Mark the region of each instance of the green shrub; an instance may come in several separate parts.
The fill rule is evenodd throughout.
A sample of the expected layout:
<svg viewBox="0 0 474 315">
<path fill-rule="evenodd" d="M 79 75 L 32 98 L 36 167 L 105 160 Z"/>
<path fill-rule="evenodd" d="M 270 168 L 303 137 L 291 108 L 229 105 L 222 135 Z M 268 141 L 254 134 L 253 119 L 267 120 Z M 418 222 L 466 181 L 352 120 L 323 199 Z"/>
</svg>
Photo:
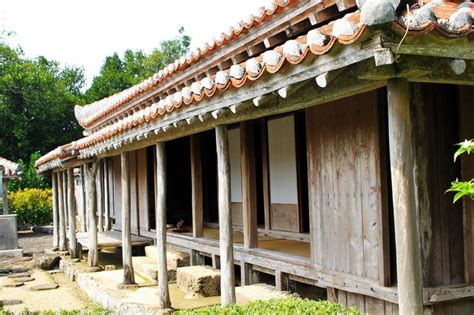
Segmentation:
<svg viewBox="0 0 474 315">
<path fill-rule="evenodd" d="M 250 314 L 260 315 L 287 314 L 328 314 L 355 315 L 360 313 L 354 308 L 346 308 L 338 304 L 331 303 L 327 301 L 317 301 L 293 297 L 287 297 L 289 298 L 277 299 L 273 299 L 266 301 L 254 301 L 244 305 L 234 305 L 223 308 L 219 306 L 209 307 L 194 310 L 178 311 L 172 314 L 185 315 L 225 314 L 231 315 Z"/>
<path fill-rule="evenodd" d="M 50 224 L 52 221 L 52 189 L 25 188 L 16 192 L 9 192 L 9 205 L 11 213 L 17 214 L 18 225 L 41 225 Z"/>
<path fill-rule="evenodd" d="M 75 310 L 67 311 L 63 310 L 57 311 L 30 311 L 26 309 L 16 314 L 22 315 L 111 315 L 114 313 L 110 310 L 95 305 L 81 310 Z M 0 315 L 14 315 L 15 313 L 9 311 L 5 311 L 0 308 Z"/>
</svg>

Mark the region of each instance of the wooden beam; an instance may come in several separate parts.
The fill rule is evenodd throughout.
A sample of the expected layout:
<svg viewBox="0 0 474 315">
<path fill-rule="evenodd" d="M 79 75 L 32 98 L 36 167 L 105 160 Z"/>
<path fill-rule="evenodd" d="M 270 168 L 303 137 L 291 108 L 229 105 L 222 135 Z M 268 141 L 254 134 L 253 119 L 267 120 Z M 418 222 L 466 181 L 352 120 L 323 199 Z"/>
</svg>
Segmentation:
<svg viewBox="0 0 474 315">
<path fill-rule="evenodd" d="M 252 278 L 253 270 L 252 265 L 246 262 L 241 261 L 240 265 L 241 271 L 241 286 L 251 285 L 253 282 L 253 276 Z"/>
<path fill-rule="evenodd" d="M 88 267 L 98 267 L 98 242 L 97 227 L 96 214 L 97 204 L 96 187 L 96 183 L 95 178 L 97 173 L 98 163 L 97 161 L 94 161 L 88 165 L 85 165 L 86 177 L 87 201 L 86 203 L 88 215 L 88 220 L 89 224 L 88 231 L 90 245 L 88 249 Z"/>
<path fill-rule="evenodd" d="M 158 305 L 160 309 L 167 309 L 171 308 L 170 295 L 168 285 L 166 243 L 166 165 L 165 143 L 161 142 L 156 145 L 157 177 L 157 195 L 156 218 L 157 244 L 158 278 Z"/>
<path fill-rule="evenodd" d="M 198 250 L 191 249 L 190 260 L 190 265 L 193 266 L 198 266 L 203 265 L 205 264 L 205 260 L 203 254 L 202 256 Z"/>
<path fill-rule="evenodd" d="M 220 245 L 221 269 L 221 305 L 224 306 L 236 303 L 235 293 L 234 260 L 233 253 L 232 220 L 230 198 L 231 193 L 230 188 L 230 161 L 229 154 L 228 133 L 226 125 L 220 125 L 215 127 L 216 133 L 216 143 L 218 171 L 218 196 L 220 233 L 219 237 Z"/>
<path fill-rule="evenodd" d="M 57 175 L 54 171 L 52 174 L 52 186 L 53 208 L 53 244 L 52 246 L 53 250 L 57 250 L 59 247 L 59 219 L 58 198 L 58 182 Z"/>
<path fill-rule="evenodd" d="M 257 176 L 256 169 L 254 136 L 255 134 L 253 124 L 249 122 L 241 122 L 240 127 L 241 160 L 242 196 L 243 226 L 244 228 L 244 247 L 249 248 L 258 247 L 257 216 L 257 185 L 256 180 Z"/>
<path fill-rule="evenodd" d="M 270 194 L 270 188 L 269 165 L 268 140 L 268 134 L 267 123 L 265 119 L 260 120 L 262 151 L 262 179 L 263 193 L 264 215 L 264 220 L 265 230 L 271 230 L 271 216 L 270 211 L 271 207 Z"/>
<path fill-rule="evenodd" d="M 110 195 L 109 191 L 110 191 L 109 171 L 108 166 L 107 159 L 104 159 L 103 163 L 104 177 L 103 183 L 104 201 L 104 229 L 105 231 L 109 231 L 111 227 L 110 224 L 110 207 L 111 209 L 110 200 Z"/>
<path fill-rule="evenodd" d="M 68 201 L 67 184 L 67 170 L 61 172 L 62 180 L 62 184 L 63 196 L 62 194 L 63 200 L 64 209 L 65 225 L 65 230 L 67 230 L 67 228 L 69 220 Z"/>
<path fill-rule="evenodd" d="M 193 237 L 203 237 L 203 199 L 202 164 L 200 146 L 200 134 L 195 134 L 190 137 L 191 170 L 192 190 L 192 223 Z"/>
<path fill-rule="evenodd" d="M 80 172 L 81 192 L 80 190 L 81 200 L 81 209 L 78 210 L 80 219 L 81 221 L 81 231 L 86 233 L 87 229 L 87 221 L 86 200 L 86 193 L 85 184 L 84 165 L 80 165 L 82 166 L 79 166 Z"/>
<path fill-rule="evenodd" d="M 97 179 L 97 197 L 98 211 L 97 215 L 98 217 L 98 231 L 100 232 L 104 231 L 104 198 L 103 171 L 103 165 L 102 161 L 100 161 L 98 170 Z"/>
<path fill-rule="evenodd" d="M 288 290 L 288 274 L 285 273 L 278 270 L 275 270 L 275 285 L 276 289 L 280 291 L 284 291 Z"/>
<path fill-rule="evenodd" d="M 76 215 L 75 217 L 76 209 L 75 187 L 74 176 L 74 169 L 70 168 L 67 172 L 68 182 L 68 201 L 69 223 L 69 249 L 71 258 L 82 258 L 78 256 L 78 247 L 76 235 Z"/>
<path fill-rule="evenodd" d="M 419 240 L 417 230 L 414 181 L 413 174 L 412 127 L 410 112 L 410 97 L 408 81 L 403 79 L 390 79 L 387 84 L 388 98 L 389 144 L 394 215 L 395 221 L 395 230 L 399 305 L 401 314 L 423 314 L 421 270 Z"/>
<path fill-rule="evenodd" d="M 121 153 L 121 188 L 122 186 L 121 194 L 122 208 L 121 206 L 122 214 L 122 253 L 123 275 L 123 280 L 122 285 L 126 286 L 135 284 L 135 279 L 132 261 L 131 227 L 131 215 L 130 192 L 130 161 L 128 152 Z"/>
<path fill-rule="evenodd" d="M 59 250 L 61 251 L 65 251 L 67 250 L 66 227 L 65 208 L 64 199 L 64 189 L 62 172 L 56 172 L 58 187 L 59 214 Z"/>
</svg>

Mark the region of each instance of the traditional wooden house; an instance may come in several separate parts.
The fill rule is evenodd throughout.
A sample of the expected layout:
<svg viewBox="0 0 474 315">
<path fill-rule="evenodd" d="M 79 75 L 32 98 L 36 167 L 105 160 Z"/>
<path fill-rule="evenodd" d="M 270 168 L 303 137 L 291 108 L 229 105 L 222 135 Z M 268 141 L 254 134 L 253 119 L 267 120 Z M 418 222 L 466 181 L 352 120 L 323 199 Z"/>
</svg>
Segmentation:
<svg viewBox="0 0 474 315">
<path fill-rule="evenodd" d="M 424 310 L 439 314 L 472 314 L 474 310 L 474 203 L 470 200 L 455 204 L 446 190 L 454 178 L 471 179 L 474 175 L 474 159 L 464 156 L 457 164 L 452 162 L 453 144 L 474 137 L 474 88 L 474 45 L 472 38 L 474 6 L 470 1 L 322 0 L 276 0 L 143 82 L 97 103 L 75 107 L 77 120 L 84 128 L 85 137 L 46 154 L 37 163 L 38 172 L 52 172 L 55 197 L 55 245 L 66 249 L 66 194 L 69 199 L 69 225 L 74 226 L 73 168 L 80 169 L 86 184 L 90 247 L 89 261 L 92 267 L 97 246 L 97 228 L 122 232 L 126 283 L 134 282 L 129 249 L 134 235 L 156 240 L 161 268 L 167 245 L 191 254 L 191 263 L 221 265 L 223 305 L 234 301 L 235 274 L 242 286 L 258 281 L 273 282 L 278 288 L 316 292 L 342 304 L 354 305 L 363 312 L 378 314 L 420 314 Z M 159 270 L 161 305 L 167 306 L 166 269 Z M 74 227 L 69 235 L 73 255 L 77 252 Z M 181 228 L 166 229 L 166 224 L 184 223 Z M 85 222 L 85 209 L 78 212 Z"/>
</svg>

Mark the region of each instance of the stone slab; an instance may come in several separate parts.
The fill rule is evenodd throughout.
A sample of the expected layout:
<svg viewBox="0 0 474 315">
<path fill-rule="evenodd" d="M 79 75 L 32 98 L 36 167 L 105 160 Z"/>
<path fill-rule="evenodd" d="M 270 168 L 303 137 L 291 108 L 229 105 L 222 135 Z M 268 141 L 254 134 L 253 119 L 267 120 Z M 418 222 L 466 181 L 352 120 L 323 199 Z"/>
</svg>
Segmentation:
<svg viewBox="0 0 474 315">
<path fill-rule="evenodd" d="M 6 250 L 0 250 L 0 257 L 19 257 L 23 256 L 23 249 L 10 249 Z"/>
<path fill-rule="evenodd" d="M 21 278 L 30 277 L 30 274 L 25 272 L 24 273 L 20 273 L 14 274 L 8 276 L 9 279 Z"/>
<path fill-rule="evenodd" d="M 58 284 L 54 283 L 49 283 L 45 284 L 41 284 L 33 286 L 30 289 L 34 291 L 41 291 L 57 289 L 59 286 Z"/>
<path fill-rule="evenodd" d="M 1 252 L 3 252 L 7 250 L 11 250 L 18 249 L 18 241 L 17 226 L 17 222 L 16 215 L 0 215 L 0 256 L 8 256 Z"/>
<path fill-rule="evenodd" d="M 11 282 L 4 284 L 3 287 L 7 288 L 11 288 L 23 286 L 25 284 L 22 282 Z"/>
<path fill-rule="evenodd" d="M 136 257 L 132 257 L 132 261 L 134 268 L 134 270 L 149 279 L 156 282 L 158 279 L 158 267 L 157 260 L 150 258 L 146 256 L 140 256 Z M 171 266 L 167 265 L 168 273 L 168 281 L 172 282 L 176 280 L 176 269 L 173 269 Z"/>
<path fill-rule="evenodd" d="M 30 282 L 35 280 L 34 278 L 30 277 L 17 277 L 19 278 L 14 278 L 13 281 L 18 282 Z"/>
<path fill-rule="evenodd" d="M 177 285 L 180 290 L 189 294 L 198 294 L 206 297 L 211 296 L 215 296 L 220 295 L 220 272 L 216 269 L 212 268 L 208 266 L 192 266 L 186 267 L 177 268 L 177 272 L 176 276 L 177 280 Z"/>
</svg>

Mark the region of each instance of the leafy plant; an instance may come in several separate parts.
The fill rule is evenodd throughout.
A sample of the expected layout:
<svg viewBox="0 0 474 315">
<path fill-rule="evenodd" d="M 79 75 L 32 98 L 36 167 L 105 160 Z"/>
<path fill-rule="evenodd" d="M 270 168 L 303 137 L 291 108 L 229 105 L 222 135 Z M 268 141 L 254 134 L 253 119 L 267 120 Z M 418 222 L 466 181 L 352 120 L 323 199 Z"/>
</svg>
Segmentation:
<svg viewBox="0 0 474 315">
<path fill-rule="evenodd" d="M 449 192 L 454 192 L 455 194 L 453 198 L 453 203 L 457 202 L 461 198 L 466 196 L 474 200 L 474 178 L 469 181 L 460 181 L 457 179 L 451 183 L 451 188 L 446 191 Z M 458 149 L 454 155 L 454 161 L 456 161 L 458 157 L 465 153 L 469 154 L 474 151 L 474 140 L 465 140 L 464 142 L 456 144 L 460 147 Z"/>
<path fill-rule="evenodd" d="M 39 225 L 50 224 L 52 220 L 52 189 L 25 188 L 25 189 L 9 193 L 9 204 L 11 212 L 17 215 L 18 225 Z"/>
<path fill-rule="evenodd" d="M 219 306 L 208 307 L 194 310 L 188 310 L 178 311 L 173 314 L 186 315 L 224 314 L 254 314 L 258 315 L 289 314 L 328 314 L 355 315 L 360 313 L 353 307 L 347 308 L 341 305 L 324 301 L 317 301 L 293 297 L 287 297 L 289 298 L 277 299 L 273 299 L 265 301 L 254 301 L 244 305 L 232 305 L 223 308 Z"/>
<path fill-rule="evenodd" d="M 43 189 L 51 187 L 50 186 L 47 180 L 44 176 L 38 175 L 34 166 L 36 160 L 41 157 L 40 151 L 35 151 L 37 152 L 32 153 L 29 160 L 28 165 L 21 160 L 18 162 L 22 171 L 22 175 L 21 179 L 9 181 L 9 191 L 17 191 L 21 189 L 30 188 L 39 188 Z"/>
<path fill-rule="evenodd" d="M 70 310 L 68 311 L 64 310 L 54 311 L 51 310 L 47 311 L 30 311 L 26 309 L 18 313 L 20 315 L 77 315 L 111 315 L 114 313 L 110 309 L 106 309 L 99 306 L 92 306 L 81 310 Z M 15 313 L 8 311 L 0 309 L 0 315 L 14 315 Z"/>
</svg>

